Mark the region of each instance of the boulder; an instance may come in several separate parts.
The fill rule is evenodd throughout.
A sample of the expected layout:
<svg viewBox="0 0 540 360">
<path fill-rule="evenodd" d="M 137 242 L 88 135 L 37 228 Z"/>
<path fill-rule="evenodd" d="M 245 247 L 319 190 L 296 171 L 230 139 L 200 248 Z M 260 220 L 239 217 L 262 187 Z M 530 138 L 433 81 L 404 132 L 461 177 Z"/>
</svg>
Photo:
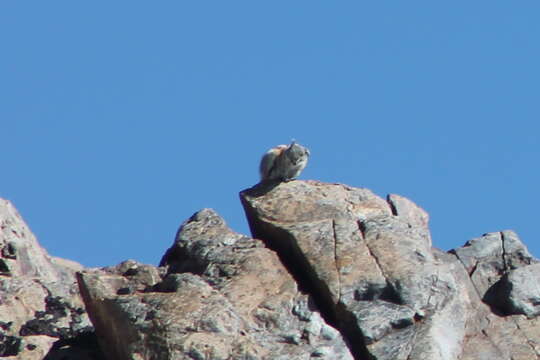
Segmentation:
<svg viewBox="0 0 540 360">
<path fill-rule="evenodd" d="M 456 256 L 463 265 L 469 274 L 477 292 L 480 297 L 485 299 L 489 303 L 495 304 L 497 300 L 487 292 L 501 279 L 504 274 L 511 270 L 537 262 L 531 255 L 526 247 L 520 240 L 516 233 L 510 230 L 488 233 L 468 241 L 463 245 L 465 246 L 449 251 Z"/>
<path fill-rule="evenodd" d="M 354 359 L 340 333 L 323 318 L 309 296 L 302 292 L 274 252 L 266 248 L 262 242 L 231 231 L 220 216 L 209 208 L 197 213 L 182 225 L 172 246 L 163 257 L 160 268 L 131 263 L 136 267 L 154 275 L 144 276 L 145 280 L 133 278 L 133 273 L 120 265 L 116 269 L 88 270 L 79 274 L 80 287 L 103 350 L 109 359 L 306 359 L 310 358 L 331 359 Z"/>
<path fill-rule="evenodd" d="M 398 195 L 389 195 L 386 199 L 380 198 L 367 189 L 355 188 L 340 184 L 328 184 L 315 181 L 291 181 L 279 184 L 260 184 L 244 191 L 240 195 L 253 236 L 263 240 L 268 247 L 275 250 L 289 270 L 312 296 L 327 318 L 331 318 L 348 343 L 353 344 L 354 354 L 359 358 L 388 359 L 461 359 L 473 354 L 478 357 L 488 353 L 491 359 L 505 359 L 519 356 L 520 352 L 532 356 L 531 347 L 504 346 L 493 340 L 503 332 L 511 332 L 515 319 L 501 318 L 482 300 L 490 287 L 500 280 L 505 271 L 525 265 L 534 261 L 514 232 L 503 232 L 496 236 L 485 236 L 447 254 L 432 247 L 427 213 L 411 201 Z M 518 331 L 514 331 L 511 338 L 514 344 L 524 344 L 528 340 Z M 475 275 L 480 266 L 487 269 Z M 492 250 L 485 249 L 488 243 Z"/>
<path fill-rule="evenodd" d="M 523 314 L 529 318 L 533 318 L 540 315 L 540 262 L 534 264 L 513 269 L 504 275 L 500 280 L 493 296 L 495 305 L 496 303 L 506 314 Z"/>
<path fill-rule="evenodd" d="M 182 224 L 171 247 L 167 250 L 158 266 L 142 264 L 134 260 L 98 269 L 86 269 L 73 262 L 49 256 L 39 245 L 11 204 L 0 201 L 0 357 L 8 359 L 87 360 L 247 359 L 442 360 L 527 360 L 540 358 L 540 262 L 531 255 L 516 233 L 510 230 L 489 233 L 468 241 L 461 247 L 445 252 L 433 247 L 428 225 L 429 216 L 421 207 L 400 195 L 389 195 L 385 200 L 366 189 L 314 181 L 291 181 L 260 184 L 240 194 L 253 237 L 235 233 L 216 212 L 210 209 L 201 210 Z"/>
<path fill-rule="evenodd" d="M 82 300 L 78 294 L 75 272 L 84 269 L 81 265 L 74 262 L 49 256 L 45 250 L 39 245 L 35 237 L 10 202 L 0 198 L 0 357 L 4 359 L 23 359 L 28 360 L 48 358 L 53 359 L 60 355 L 65 359 L 99 359 L 98 351 L 87 345 L 92 342 L 93 328 L 86 313 Z"/>
</svg>

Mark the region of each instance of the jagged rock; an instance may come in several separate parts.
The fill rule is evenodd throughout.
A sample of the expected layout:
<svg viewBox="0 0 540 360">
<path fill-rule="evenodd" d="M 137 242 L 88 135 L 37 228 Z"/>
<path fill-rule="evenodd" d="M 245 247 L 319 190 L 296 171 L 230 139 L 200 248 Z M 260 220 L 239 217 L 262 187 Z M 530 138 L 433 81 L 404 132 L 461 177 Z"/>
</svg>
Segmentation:
<svg viewBox="0 0 540 360">
<path fill-rule="evenodd" d="M 540 263 L 530 265 L 511 270 L 503 276 L 497 285 L 493 298 L 499 300 L 495 303 L 508 314 L 523 314 L 530 318 L 540 315 Z"/>
<path fill-rule="evenodd" d="M 509 341 L 495 341 L 502 332 L 513 332 L 517 318 L 500 318 L 481 300 L 507 271 L 535 262 L 513 232 L 504 232 L 474 240 L 448 254 L 432 248 L 427 213 L 409 200 L 396 195 L 390 195 L 386 201 L 367 190 L 354 188 L 339 184 L 328 184 L 312 181 L 292 181 L 286 183 L 256 186 L 241 193 L 241 198 L 253 236 L 262 239 L 271 248 L 277 251 L 288 268 L 315 298 L 327 317 L 334 318 L 338 328 L 350 344 L 355 344 L 354 351 L 357 358 L 393 359 L 471 359 L 489 355 L 491 360 L 537 356 L 531 346 L 502 346 Z M 528 340 L 538 341 L 535 330 L 527 337 L 515 330 L 510 337 L 513 344 L 526 344 Z"/>
<path fill-rule="evenodd" d="M 353 359 L 340 334 L 323 319 L 308 296 L 299 291 L 296 283 L 280 262 L 277 256 L 260 241 L 232 232 L 214 211 L 205 208 L 182 225 L 174 243 L 160 262 L 163 267 L 152 272 L 162 274 L 163 280 L 147 282 L 128 293 L 119 293 L 119 289 L 130 287 L 130 280 L 121 265 L 114 271 L 87 270 L 78 276 L 87 308 L 106 355 L 111 359 L 305 359 L 310 357 L 324 359 Z"/>
<path fill-rule="evenodd" d="M 510 230 L 486 234 L 469 241 L 462 247 L 445 252 L 432 247 L 427 213 L 411 201 L 398 195 L 380 198 L 368 190 L 312 181 L 292 181 L 260 184 L 241 193 L 241 198 L 254 239 L 231 231 L 220 216 L 210 209 L 200 211 L 182 225 L 173 244 L 163 257 L 159 267 L 128 260 L 118 265 L 99 269 L 84 269 L 76 263 L 46 255 L 10 203 L 0 201 L 0 357 L 8 359 L 87 360 L 246 359 L 449 360 L 527 360 L 540 358 L 540 262 L 532 257 L 517 235 Z M 96 329 L 94 334 L 87 318 L 74 279 L 75 272 L 86 309 Z"/>
<path fill-rule="evenodd" d="M 467 241 L 463 247 L 451 250 L 447 253 L 456 257 L 464 270 L 457 278 L 460 283 L 467 284 L 470 303 L 470 309 L 466 327 L 466 336 L 463 342 L 460 360 L 479 360 L 504 359 L 523 360 L 540 358 L 540 323 L 538 318 L 528 319 L 522 315 L 512 315 L 507 306 L 509 302 L 509 294 L 501 284 L 509 273 L 532 266 L 539 261 L 530 255 L 526 247 L 512 230 L 493 233 L 489 233 L 477 238 Z M 536 276 L 540 275 L 537 271 Z"/>
<path fill-rule="evenodd" d="M 34 236 L 10 202 L 0 198 L 0 357 L 10 359 L 40 360 L 46 357 L 52 359 L 58 347 L 57 343 L 66 342 L 76 343 L 75 339 L 93 331 L 80 297 L 75 279 L 75 272 L 82 270 L 82 266 L 74 262 L 49 256 L 45 250 L 40 247 Z M 77 358 L 69 356 L 65 348 L 63 351 L 65 360 Z"/>
<path fill-rule="evenodd" d="M 500 280 L 501 276 L 513 269 L 528 265 L 537 261 L 532 256 L 520 240 L 515 232 L 507 230 L 507 231 L 488 233 L 480 237 L 467 241 L 463 247 L 451 250 L 463 264 L 470 276 L 480 297 L 484 298 L 491 287 Z M 488 302 L 492 300 L 497 300 L 487 298 Z"/>
</svg>

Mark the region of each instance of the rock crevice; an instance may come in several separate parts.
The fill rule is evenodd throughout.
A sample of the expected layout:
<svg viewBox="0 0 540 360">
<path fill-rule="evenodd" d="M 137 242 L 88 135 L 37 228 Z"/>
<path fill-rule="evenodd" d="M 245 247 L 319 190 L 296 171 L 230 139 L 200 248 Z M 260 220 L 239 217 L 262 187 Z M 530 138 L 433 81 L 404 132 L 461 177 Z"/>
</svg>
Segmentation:
<svg viewBox="0 0 540 360">
<path fill-rule="evenodd" d="M 380 360 L 516 360 L 538 358 L 540 349 L 540 265 L 513 231 L 507 230 L 484 234 L 447 253 L 433 247 L 426 212 L 407 198 L 392 194 L 384 200 L 367 189 L 314 181 L 291 181 L 282 183 L 264 183 L 241 192 L 240 197 L 252 232 L 251 236 L 235 233 L 214 210 L 203 209 L 181 224 L 174 240 L 157 267 L 128 260 L 117 265 L 98 269 L 86 269 L 75 263 L 49 256 L 40 246 L 9 202 L 0 201 L 0 356 L 7 359 L 88 360 L 202 360 L 291 360 L 295 359 Z"/>
<path fill-rule="evenodd" d="M 340 270 L 338 264 L 339 259 L 338 256 L 338 237 L 336 229 L 336 220 L 333 219 L 332 222 L 333 241 L 334 243 L 334 258 L 335 268 L 337 279 L 337 287 L 338 291 L 337 296 L 337 302 L 339 302 L 341 297 L 340 288 L 341 290 Z"/>
</svg>

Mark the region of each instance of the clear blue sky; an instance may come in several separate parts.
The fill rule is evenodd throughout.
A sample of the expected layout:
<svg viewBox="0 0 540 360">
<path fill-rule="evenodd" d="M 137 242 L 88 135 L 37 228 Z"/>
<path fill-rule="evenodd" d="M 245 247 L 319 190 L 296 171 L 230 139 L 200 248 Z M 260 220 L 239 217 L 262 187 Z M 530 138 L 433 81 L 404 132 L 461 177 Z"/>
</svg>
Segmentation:
<svg viewBox="0 0 540 360">
<path fill-rule="evenodd" d="M 172 242 L 179 224 L 204 206 L 216 209 L 236 232 L 249 233 L 237 192 L 257 183 L 259 158 L 269 147 L 296 139 L 311 149 L 312 158 L 301 178 L 370 188 L 377 194 L 397 193 L 410 198 L 430 213 L 434 245 L 446 251 L 486 232 L 513 228 L 536 256 L 540 256 L 538 213 L 540 102 L 540 1 L 476 1 L 442 2 L 338 1 L 143 1 L 2 1 L 0 5 L 0 131 L 1 137 L 0 196 L 13 202 L 50 254 L 71 259 L 88 266 L 112 265 L 129 258 L 155 265 Z"/>
</svg>

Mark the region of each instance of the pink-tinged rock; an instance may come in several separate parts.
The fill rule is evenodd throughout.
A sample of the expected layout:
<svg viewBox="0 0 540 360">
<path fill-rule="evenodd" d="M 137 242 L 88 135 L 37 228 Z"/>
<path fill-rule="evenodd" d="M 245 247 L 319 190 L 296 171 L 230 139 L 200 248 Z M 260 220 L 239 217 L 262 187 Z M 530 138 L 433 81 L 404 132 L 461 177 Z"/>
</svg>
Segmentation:
<svg viewBox="0 0 540 360">
<path fill-rule="evenodd" d="M 337 326 L 354 348 L 357 357 L 371 357 L 379 359 L 415 359 L 422 354 L 423 358 L 455 359 L 461 352 L 469 306 L 467 297 L 463 297 L 465 286 L 459 283 L 454 276 L 456 266 L 462 266 L 454 260 L 434 255 L 429 234 L 427 213 L 411 201 L 398 195 L 390 195 L 386 201 L 367 189 L 355 188 L 339 184 L 328 184 L 312 181 L 292 181 L 275 185 L 260 184 L 240 194 L 253 236 L 261 239 L 271 248 L 276 250 L 289 269 L 312 295 L 326 312 L 327 316 L 335 319 Z"/>
<path fill-rule="evenodd" d="M 260 241 L 232 232 L 213 210 L 206 209 L 197 213 L 182 225 L 174 243 L 162 259 L 160 268 L 132 263 L 137 268 L 132 271 L 120 267 L 101 270 L 87 270 L 79 275 L 81 291 L 105 353 L 109 359 L 216 359 L 302 359 L 311 357 L 323 359 L 353 359 L 341 335 L 323 319 L 310 298 L 299 290 L 296 282 L 279 260 L 278 256 Z M 136 279 L 142 269 L 155 275 Z M 156 280 L 156 273 L 163 278 Z"/>
<path fill-rule="evenodd" d="M 49 256 L 45 250 L 40 246 L 35 237 L 10 202 L 0 198 L 0 358 L 9 359 L 42 360 L 47 354 L 51 359 L 54 354 L 58 354 L 55 345 L 67 341 L 77 342 L 78 337 L 93 330 L 78 292 L 75 276 L 75 272 L 84 268 L 75 262 Z M 79 359 L 91 359 L 91 354 L 78 351 Z M 66 360 L 75 359 L 64 348 L 63 352 Z"/>
</svg>

